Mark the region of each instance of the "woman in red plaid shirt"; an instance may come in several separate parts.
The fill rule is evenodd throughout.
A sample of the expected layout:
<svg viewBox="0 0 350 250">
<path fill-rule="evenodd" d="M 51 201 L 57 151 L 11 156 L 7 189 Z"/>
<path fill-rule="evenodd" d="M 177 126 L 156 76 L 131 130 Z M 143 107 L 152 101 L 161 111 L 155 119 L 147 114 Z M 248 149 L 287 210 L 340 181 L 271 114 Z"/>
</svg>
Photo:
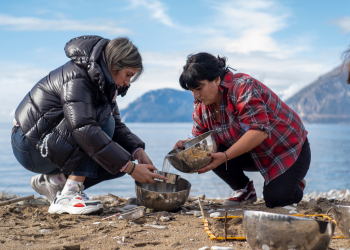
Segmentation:
<svg viewBox="0 0 350 250">
<path fill-rule="evenodd" d="M 184 89 L 192 91 L 195 100 L 194 104 L 192 136 L 197 136 L 211 130 L 215 130 L 215 136 L 219 144 L 217 153 L 209 155 L 214 159 L 211 163 L 197 172 L 201 174 L 212 170 L 230 186 L 234 191 L 229 198 L 225 199 L 225 205 L 237 205 L 246 200 L 256 201 L 256 195 L 253 183 L 244 173 L 244 171 L 260 171 L 265 180 L 263 194 L 267 207 L 283 206 L 300 202 L 303 196 L 303 190 L 306 184 L 304 178 L 310 166 L 311 154 L 306 131 L 298 115 L 282 101 L 273 91 L 257 80 L 246 74 L 239 73 L 235 74 L 226 67 L 225 58 L 216 57 L 207 53 L 199 53 L 189 56 L 180 79 L 180 84 Z M 175 146 L 183 149 L 183 143 L 187 140 L 179 140 Z"/>
</svg>

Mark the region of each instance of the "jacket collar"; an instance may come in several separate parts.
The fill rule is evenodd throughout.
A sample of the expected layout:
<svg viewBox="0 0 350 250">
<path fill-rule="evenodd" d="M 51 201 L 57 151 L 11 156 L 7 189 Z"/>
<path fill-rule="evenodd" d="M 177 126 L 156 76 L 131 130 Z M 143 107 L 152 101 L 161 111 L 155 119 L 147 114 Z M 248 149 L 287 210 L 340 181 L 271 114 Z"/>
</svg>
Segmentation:
<svg viewBox="0 0 350 250">
<path fill-rule="evenodd" d="M 220 90 L 222 90 L 224 88 L 228 89 L 232 84 L 235 74 L 233 72 L 229 71 L 225 74 L 224 78 L 220 84 Z"/>
</svg>

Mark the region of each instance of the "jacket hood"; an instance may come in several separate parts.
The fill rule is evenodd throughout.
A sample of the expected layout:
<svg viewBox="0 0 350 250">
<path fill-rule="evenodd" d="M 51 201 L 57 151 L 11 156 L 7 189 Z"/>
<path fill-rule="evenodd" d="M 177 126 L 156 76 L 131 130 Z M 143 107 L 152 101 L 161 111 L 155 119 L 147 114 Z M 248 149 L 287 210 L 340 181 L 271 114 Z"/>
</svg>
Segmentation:
<svg viewBox="0 0 350 250">
<path fill-rule="evenodd" d="M 103 38 L 99 36 L 83 36 L 74 38 L 67 42 L 65 46 L 65 51 L 66 55 L 70 58 L 78 65 L 86 68 L 90 62 L 97 61 L 101 54 L 104 48 L 110 40 Z"/>
<path fill-rule="evenodd" d="M 75 38 L 71 39 L 65 46 L 65 52 L 67 57 L 71 58 L 74 63 L 79 66 L 86 70 L 91 79 L 94 84 L 98 85 L 99 90 L 104 94 L 105 88 L 105 82 L 113 78 L 111 77 L 105 77 L 98 63 L 99 58 L 100 58 L 105 47 L 110 40 L 109 39 L 105 39 L 99 36 L 82 36 Z M 105 73 L 110 75 L 108 69 Z"/>
</svg>

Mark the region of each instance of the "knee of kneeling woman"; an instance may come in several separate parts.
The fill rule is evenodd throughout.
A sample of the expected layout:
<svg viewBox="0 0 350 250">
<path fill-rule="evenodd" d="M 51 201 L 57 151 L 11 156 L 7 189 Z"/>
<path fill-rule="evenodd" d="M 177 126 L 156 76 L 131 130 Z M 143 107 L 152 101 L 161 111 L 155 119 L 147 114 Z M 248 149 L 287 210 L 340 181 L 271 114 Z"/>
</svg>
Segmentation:
<svg viewBox="0 0 350 250">
<path fill-rule="evenodd" d="M 297 190 L 292 192 L 292 191 L 287 192 L 287 191 L 282 189 L 270 191 L 271 190 L 263 192 L 265 203 L 267 207 L 271 208 L 285 206 L 300 202 L 303 196 L 303 191 L 301 188 L 297 188 Z"/>
</svg>

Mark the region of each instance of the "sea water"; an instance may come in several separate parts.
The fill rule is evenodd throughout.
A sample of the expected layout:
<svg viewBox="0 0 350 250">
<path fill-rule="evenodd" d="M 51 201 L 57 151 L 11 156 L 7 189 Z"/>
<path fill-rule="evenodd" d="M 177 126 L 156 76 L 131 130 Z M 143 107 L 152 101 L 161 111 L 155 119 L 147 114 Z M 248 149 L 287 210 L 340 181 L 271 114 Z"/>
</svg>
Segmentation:
<svg viewBox="0 0 350 250">
<path fill-rule="evenodd" d="M 343 189 L 350 189 L 350 126 L 345 124 L 305 124 L 306 128 L 309 132 L 308 137 L 310 144 L 312 157 L 310 169 L 305 178 L 307 182 L 305 192 L 310 193 L 314 191 L 318 192 L 327 192 L 332 189 L 342 190 Z M 192 123 L 131 123 L 126 125 L 130 128 L 130 130 L 142 139 L 146 144 L 146 151 L 155 166 L 160 169 L 163 165 L 164 157 L 174 146 L 178 140 L 185 140 L 192 127 Z M 23 168 L 17 161 L 13 155 L 11 144 L 11 123 L 0 123 L 0 192 L 13 193 L 20 195 L 38 194 L 30 187 L 30 178 L 35 174 Z M 204 194 L 208 197 L 215 198 L 228 196 L 232 191 L 227 184 L 218 177 L 211 171 L 204 174 L 188 174 L 180 172 L 170 166 L 169 172 L 180 175 L 191 183 L 191 194 L 196 196 Z M 100 183 L 90 188 L 85 191 L 88 196 L 94 195 L 111 193 L 123 197 L 135 197 L 135 182 L 130 176 L 126 175 L 120 178 Z M 262 196 L 263 184 L 264 180 L 259 172 L 247 172 L 246 175 L 254 181 L 254 185 L 258 196 Z"/>
</svg>

